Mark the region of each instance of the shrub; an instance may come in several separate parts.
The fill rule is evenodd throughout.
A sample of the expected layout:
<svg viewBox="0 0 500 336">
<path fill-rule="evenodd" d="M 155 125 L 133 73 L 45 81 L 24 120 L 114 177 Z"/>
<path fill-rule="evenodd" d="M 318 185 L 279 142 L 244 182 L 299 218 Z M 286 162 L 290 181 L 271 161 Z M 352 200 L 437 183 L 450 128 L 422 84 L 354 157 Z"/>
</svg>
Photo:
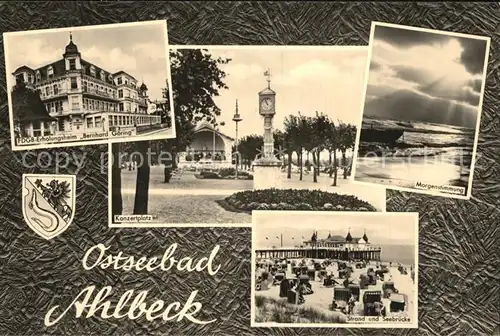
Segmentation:
<svg viewBox="0 0 500 336">
<path fill-rule="evenodd" d="M 312 210 L 335 211 L 377 211 L 374 207 L 367 202 L 350 195 L 344 195 L 317 190 L 299 189 L 267 189 L 263 190 L 249 190 L 236 193 L 226 198 L 225 201 L 232 206 L 238 209 L 245 210 L 257 210 L 259 207 L 274 210 Z"/>
<path fill-rule="evenodd" d="M 264 296 L 256 295 L 255 298 L 255 306 L 260 308 L 264 306 L 266 300 Z"/>
<path fill-rule="evenodd" d="M 206 171 L 202 171 L 201 170 L 200 175 L 202 178 L 213 179 L 219 179 L 221 178 L 219 174 L 215 172 Z"/>
<path fill-rule="evenodd" d="M 216 171 L 204 171 L 200 172 L 200 176 L 201 178 L 212 179 L 234 179 L 236 173 L 234 168 L 222 168 Z M 238 178 L 240 179 L 244 179 L 253 180 L 253 175 L 252 175 L 247 172 L 243 171 L 239 171 L 238 174 Z"/>
<path fill-rule="evenodd" d="M 231 168 L 233 167 L 229 168 L 223 168 L 218 171 L 221 176 L 223 177 L 230 176 L 234 177 L 236 175 L 236 171 L 235 168 Z M 238 176 L 241 177 L 246 177 L 250 179 L 251 177 L 253 180 L 253 176 L 247 172 L 245 171 L 238 171 Z"/>
<path fill-rule="evenodd" d="M 261 203 L 257 208 L 257 210 L 269 210 L 270 208 L 270 206 L 269 205 L 265 203 Z"/>
</svg>

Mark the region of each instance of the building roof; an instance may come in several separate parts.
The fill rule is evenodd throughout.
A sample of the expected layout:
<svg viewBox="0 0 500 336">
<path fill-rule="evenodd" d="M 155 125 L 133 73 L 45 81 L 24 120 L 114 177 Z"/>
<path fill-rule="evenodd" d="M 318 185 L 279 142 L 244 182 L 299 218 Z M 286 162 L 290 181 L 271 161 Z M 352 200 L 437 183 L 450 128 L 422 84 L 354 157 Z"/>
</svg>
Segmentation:
<svg viewBox="0 0 500 336">
<path fill-rule="evenodd" d="M 214 132 L 214 126 L 209 122 L 205 120 L 203 120 L 195 127 L 194 132 L 195 134 L 198 133 L 205 131 L 207 131 Z M 215 133 L 222 137 L 224 137 L 232 141 L 236 140 L 235 139 L 215 129 Z"/>
<path fill-rule="evenodd" d="M 33 72 L 35 71 L 31 68 L 25 65 L 19 67 L 12 73 L 15 74 L 19 72 L 27 70 Z"/>
<path fill-rule="evenodd" d="M 115 84 L 112 77 L 110 80 L 109 76 L 111 75 L 113 77 L 113 74 L 94 64 L 83 59 L 81 59 L 82 70 L 84 74 L 88 76 L 92 76 L 90 70 L 92 66 L 95 68 L 95 78 L 99 79 L 100 81 L 100 72 L 104 70 L 105 77 L 105 81 L 106 83 L 115 85 Z"/>
<path fill-rule="evenodd" d="M 368 238 L 365 233 L 363 237 L 352 237 L 350 233 L 349 231 L 346 237 L 338 235 L 331 236 L 333 235 L 329 234 L 327 238 L 321 239 L 317 239 L 318 242 L 337 243 L 341 244 L 342 243 L 357 243 L 362 239 L 366 242 L 368 242 Z M 314 242 L 313 238 L 310 239 L 312 240 L 305 241 L 308 243 Z"/>
<path fill-rule="evenodd" d="M 350 233 L 350 230 L 345 238 L 345 241 L 349 242 L 353 241 L 353 239 Z"/>
<path fill-rule="evenodd" d="M 260 94 L 258 95 L 264 95 L 268 94 L 267 95 L 271 94 L 275 95 L 277 93 L 271 89 L 272 88 L 268 88 L 270 87 L 266 88 L 258 93 Z"/>
<path fill-rule="evenodd" d="M 149 90 L 148 89 L 148 87 L 143 83 L 145 82 L 143 82 L 140 87 L 140 90 L 145 91 Z"/>
<path fill-rule="evenodd" d="M 335 236 L 331 236 L 325 239 L 323 239 L 323 241 L 334 242 L 345 242 L 345 237 L 338 235 L 333 235 Z"/>
<path fill-rule="evenodd" d="M 52 65 L 54 77 L 51 78 L 54 78 L 59 77 L 65 75 L 66 70 L 65 61 L 64 59 L 59 60 L 36 69 L 35 72 L 40 72 L 40 77 L 41 81 L 48 79 L 48 70 Z"/>
<path fill-rule="evenodd" d="M 50 116 L 40 98 L 39 93 L 28 88 L 24 85 L 20 86 L 16 85 L 11 93 L 13 118 L 14 122 L 41 121 L 55 121 L 56 119 Z"/>
<path fill-rule="evenodd" d="M 62 76 L 66 74 L 66 67 L 65 60 L 66 59 L 62 58 L 58 60 L 40 67 L 36 69 L 32 69 L 28 66 L 24 65 L 16 69 L 13 75 L 20 71 L 27 70 L 35 72 L 35 73 L 40 72 L 40 80 L 43 81 L 48 79 L 48 70 L 51 65 L 55 75 L 51 78 L 56 78 Z M 123 71 L 116 72 L 114 74 L 93 63 L 87 61 L 81 58 L 82 71 L 85 75 L 93 77 L 101 81 L 100 72 L 104 70 L 105 77 L 104 82 L 115 85 L 113 78 L 114 76 L 122 73 L 127 75 L 136 80 L 133 76 Z M 79 54 L 77 46 L 73 43 L 71 33 L 70 35 L 70 41 L 65 48 L 65 52 L 64 57 L 68 54 Z M 91 75 L 90 69 L 92 66 L 96 69 L 95 77 Z"/>
<path fill-rule="evenodd" d="M 134 79 L 134 80 L 138 80 L 135 77 L 124 71 L 120 71 L 116 72 L 112 75 L 114 76 L 121 75 L 119 74 L 124 74 Z"/>
<path fill-rule="evenodd" d="M 74 44 L 72 39 L 72 35 L 70 32 L 70 41 L 66 47 L 65 46 L 65 51 L 64 58 L 66 55 L 75 54 L 79 54 L 79 52 L 76 44 Z"/>
</svg>

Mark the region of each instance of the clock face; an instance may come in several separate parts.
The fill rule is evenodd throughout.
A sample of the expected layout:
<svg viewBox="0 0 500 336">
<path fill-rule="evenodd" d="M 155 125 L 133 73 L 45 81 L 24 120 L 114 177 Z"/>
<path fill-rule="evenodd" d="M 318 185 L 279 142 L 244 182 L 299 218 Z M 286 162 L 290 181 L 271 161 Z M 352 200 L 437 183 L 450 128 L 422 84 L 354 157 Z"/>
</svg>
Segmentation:
<svg viewBox="0 0 500 336">
<path fill-rule="evenodd" d="M 273 109 L 273 102 L 271 98 L 263 98 L 261 102 L 261 107 L 263 111 L 269 111 Z"/>
</svg>

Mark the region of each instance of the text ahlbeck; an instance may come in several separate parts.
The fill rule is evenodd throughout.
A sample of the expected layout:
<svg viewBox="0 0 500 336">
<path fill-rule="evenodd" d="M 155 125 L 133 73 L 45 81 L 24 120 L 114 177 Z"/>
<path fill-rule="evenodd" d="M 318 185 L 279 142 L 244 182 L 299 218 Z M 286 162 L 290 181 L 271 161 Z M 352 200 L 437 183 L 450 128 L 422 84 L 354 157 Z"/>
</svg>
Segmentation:
<svg viewBox="0 0 500 336">
<path fill-rule="evenodd" d="M 198 290 L 193 291 L 182 307 L 179 301 L 167 304 L 162 300 L 156 300 L 149 305 L 145 302 L 149 291 L 141 291 L 136 294 L 134 290 L 128 290 L 121 296 L 116 304 L 112 307 L 110 296 L 113 289 L 110 285 L 98 290 L 95 286 L 91 285 L 81 291 L 73 301 L 57 316 L 53 317 L 59 307 L 58 305 L 53 307 L 46 313 L 44 322 L 47 327 L 57 324 L 73 306 L 76 312 L 74 316 L 87 318 L 98 316 L 103 319 L 116 318 L 114 319 L 126 318 L 134 320 L 144 316 L 147 321 L 152 321 L 157 319 L 182 321 L 184 318 L 196 324 L 209 324 L 217 320 L 201 321 L 194 316 L 202 310 L 202 304 L 195 300 Z M 178 260 L 173 256 L 177 248 L 177 244 L 173 244 L 166 249 L 161 259 L 154 257 L 150 258 L 144 257 L 137 258 L 133 256 L 126 256 L 120 251 L 115 255 L 106 253 L 109 248 L 100 243 L 88 249 L 81 261 L 85 270 L 90 270 L 96 267 L 103 269 L 110 268 L 127 272 L 132 270 L 150 272 L 156 270 L 169 271 L 175 266 L 177 270 L 191 272 L 195 271 L 200 272 L 206 270 L 209 275 L 214 276 L 220 269 L 220 264 L 214 269 L 213 262 L 221 246 L 216 245 L 211 252 L 210 256 L 201 258 L 197 262 L 191 257 L 185 257 Z M 93 257 L 97 260 L 89 261 Z M 85 309 L 89 309 L 85 315 Z"/>
</svg>

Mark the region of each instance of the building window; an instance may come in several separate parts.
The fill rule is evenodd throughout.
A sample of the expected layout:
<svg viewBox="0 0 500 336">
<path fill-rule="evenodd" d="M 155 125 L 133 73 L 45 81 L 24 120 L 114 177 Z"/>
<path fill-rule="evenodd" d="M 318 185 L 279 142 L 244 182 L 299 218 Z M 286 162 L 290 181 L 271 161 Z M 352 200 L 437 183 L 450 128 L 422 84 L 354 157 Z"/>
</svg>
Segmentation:
<svg viewBox="0 0 500 336">
<path fill-rule="evenodd" d="M 48 78 L 52 78 L 54 75 L 54 70 L 52 66 L 49 66 L 47 70 L 47 76 Z"/>
<path fill-rule="evenodd" d="M 69 70 L 76 70 L 76 60 L 74 59 L 69 59 Z"/>
<path fill-rule="evenodd" d="M 57 84 L 55 84 L 53 85 L 53 89 L 54 95 L 60 94 L 59 93 L 59 89 Z"/>
<path fill-rule="evenodd" d="M 50 95 L 50 86 L 46 86 L 45 89 L 45 95 L 48 96 Z"/>
<path fill-rule="evenodd" d="M 16 84 L 19 84 L 24 82 L 24 74 L 20 74 L 16 75 Z"/>
<path fill-rule="evenodd" d="M 54 103 L 55 107 L 55 112 L 62 112 L 63 110 L 63 101 L 57 101 Z"/>
<path fill-rule="evenodd" d="M 117 85 L 121 85 L 122 83 L 122 79 L 123 78 L 119 77 L 117 79 Z"/>
<path fill-rule="evenodd" d="M 65 126 L 64 121 L 62 118 L 59 118 L 58 123 L 58 129 L 59 131 L 63 131 L 65 130 Z"/>
<path fill-rule="evenodd" d="M 39 70 L 37 70 L 36 73 L 36 82 L 40 82 L 41 80 L 41 74 Z"/>
<path fill-rule="evenodd" d="M 77 78 L 75 77 L 71 77 L 71 89 L 74 90 L 72 89 L 77 89 L 78 87 Z"/>
<path fill-rule="evenodd" d="M 43 135 L 46 136 L 50 135 L 50 126 L 49 122 L 45 122 L 43 123 L 44 127 Z"/>
<path fill-rule="evenodd" d="M 92 65 L 90 68 L 90 72 L 91 76 L 96 77 L 96 70 L 94 66 Z"/>
<path fill-rule="evenodd" d="M 83 86 L 83 91 L 85 91 L 86 93 L 87 89 L 87 85 L 88 85 L 87 81 L 84 80 L 82 84 Z"/>
<path fill-rule="evenodd" d="M 122 112 L 124 111 L 124 104 L 123 103 L 119 103 L 119 111 Z"/>
<path fill-rule="evenodd" d="M 91 128 L 95 127 L 93 125 L 93 118 L 91 117 L 89 117 L 85 120 L 87 120 L 87 128 Z"/>
<path fill-rule="evenodd" d="M 123 90 L 121 89 L 119 90 L 118 91 L 118 96 L 119 98 L 123 98 Z"/>
<path fill-rule="evenodd" d="M 41 136 L 41 122 L 37 120 L 36 120 L 32 122 L 33 128 L 33 135 L 34 137 L 39 136 Z"/>
<path fill-rule="evenodd" d="M 96 116 L 95 119 L 95 127 L 97 128 L 101 127 L 101 118 L 100 116 Z"/>
<path fill-rule="evenodd" d="M 32 74 L 28 74 L 28 82 L 32 84 L 33 82 L 33 75 Z"/>
<path fill-rule="evenodd" d="M 101 70 L 100 75 L 101 80 L 104 81 L 105 81 L 105 75 L 104 71 Z"/>
<path fill-rule="evenodd" d="M 84 98 L 83 101 L 83 108 L 84 110 L 88 110 L 88 99 Z"/>
<path fill-rule="evenodd" d="M 126 112 L 130 112 L 131 111 L 131 107 L 130 103 L 126 103 Z"/>
<path fill-rule="evenodd" d="M 111 82 L 113 82 L 113 78 L 111 74 L 108 76 L 108 80 Z"/>
<path fill-rule="evenodd" d="M 72 109 L 75 110 L 79 109 L 79 102 L 78 97 L 71 97 L 72 105 Z"/>
</svg>

